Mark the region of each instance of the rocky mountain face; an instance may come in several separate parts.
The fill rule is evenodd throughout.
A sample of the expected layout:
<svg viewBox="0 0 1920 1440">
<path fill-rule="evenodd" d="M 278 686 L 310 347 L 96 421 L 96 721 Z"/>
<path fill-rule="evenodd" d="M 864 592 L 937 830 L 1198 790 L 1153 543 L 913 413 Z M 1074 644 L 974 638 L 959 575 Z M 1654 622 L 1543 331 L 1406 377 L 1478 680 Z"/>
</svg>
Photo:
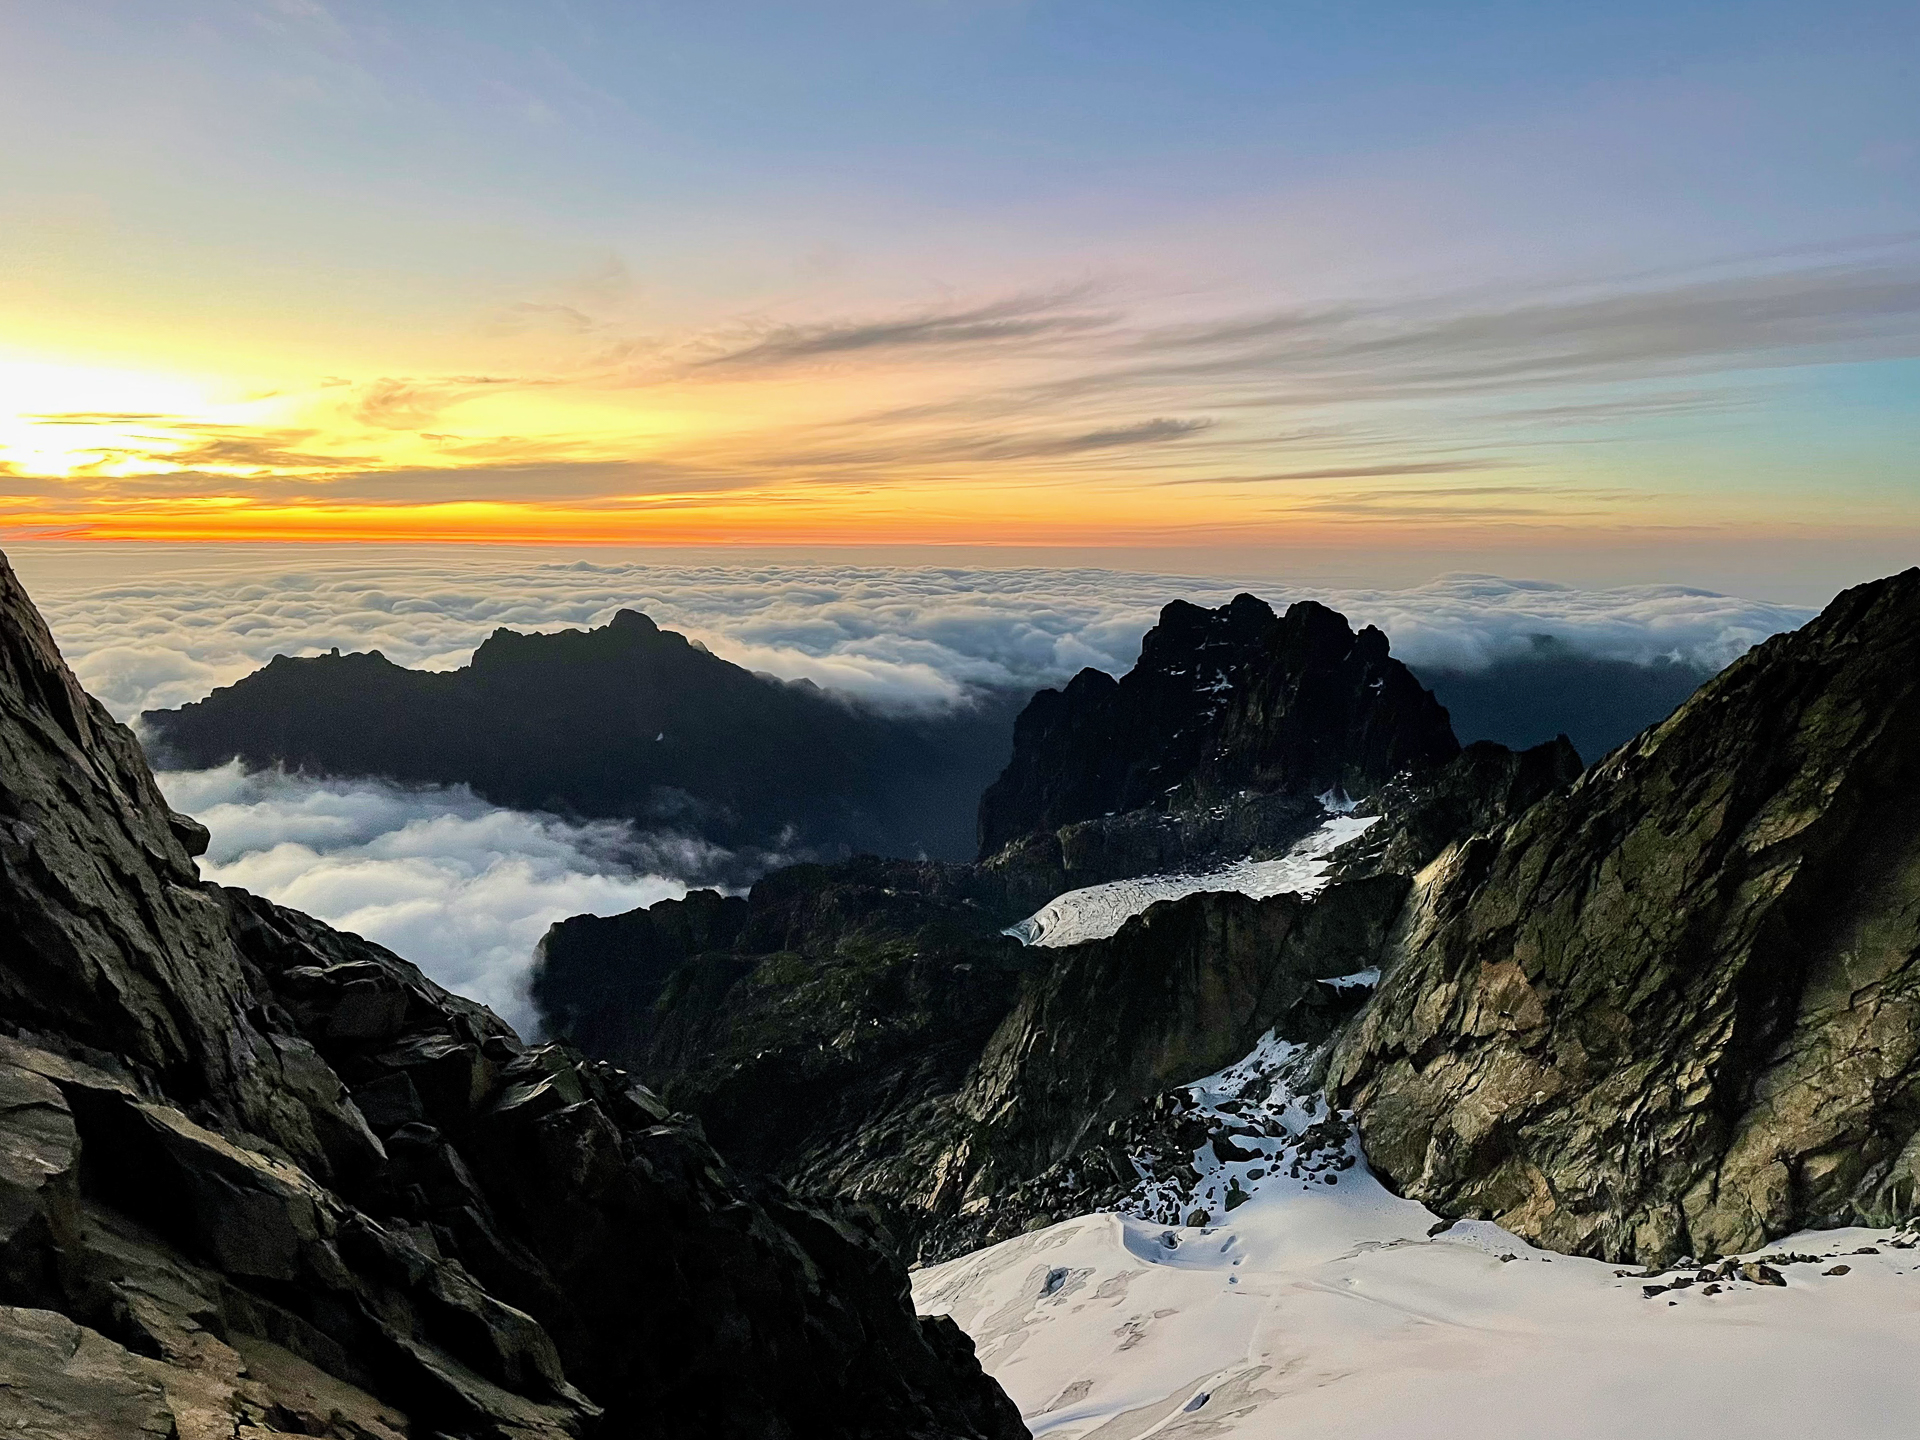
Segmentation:
<svg viewBox="0 0 1920 1440">
<path fill-rule="evenodd" d="M 1343 616 L 1313 601 L 1297 602 L 1279 617 L 1262 601 L 1245 593 L 1215 611 L 1173 601 L 1145 638 L 1138 664 L 1118 681 L 1100 671 L 1084 670 L 1062 691 L 1042 691 L 1015 722 L 1013 758 L 979 803 L 980 857 L 990 858 L 1014 841 L 1134 811 L 1204 812 L 1245 792 L 1303 799 L 1331 791 L 1359 797 L 1400 774 L 1442 764 L 1459 750 L 1445 710 L 1390 653 L 1385 635 L 1370 626 L 1355 634 Z"/>
<path fill-rule="evenodd" d="M 1380 993 L 1341 1043 L 1330 1074 L 1331 1096 L 1357 1114 L 1371 1163 L 1399 1189 L 1448 1215 L 1484 1216 L 1557 1250 L 1664 1263 L 1682 1254 L 1737 1253 L 1805 1225 L 1889 1224 L 1914 1212 L 1920 1151 L 1920 569 L 1847 591 L 1805 629 L 1764 643 L 1700 690 L 1676 714 L 1508 823 L 1448 849 L 1425 874 L 1392 942 Z"/>
<path fill-rule="evenodd" d="M 1239 1057 L 1269 1028 L 1301 1041 L 1323 1041 L 1363 996 L 1323 982 L 1373 966 L 1407 886 L 1405 855 L 1434 829 L 1519 803 L 1562 777 L 1566 760 L 1477 747 L 1460 760 L 1444 713 L 1386 653 L 1385 639 L 1314 605 L 1295 606 L 1284 620 L 1245 596 L 1219 612 L 1170 605 L 1127 681 L 1082 675 L 1064 696 L 1043 693 L 1022 717 L 1013 765 L 982 804 L 982 835 L 1038 824 L 977 865 L 861 860 L 777 871 L 741 900 L 702 895 L 613 918 L 578 917 L 554 927 L 542 944 L 532 994 L 553 1032 L 632 1069 L 702 1119 L 720 1148 L 808 1193 L 853 1197 L 878 1208 L 921 1258 L 949 1255 L 1097 1203 L 1138 1179 L 1127 1152 L 1156 1096 Z M 1106 940 L 1029 950 L 1001 932 L 1069 886 L 1283 850 L 1327 818 L 1314 789 L 1370 790 L 1400 776 L 1406 840 L 1390 859 L 1368 856 L 1317 901 L 1207 893 L 1154 906 Z M 1082 703 L 1105 684 L 1118 701 Z M 1431 794 L 1417 776 L 1450 778 Z"/>
<path fill-rule="evenodd" d="M 867 852 L 962 859 L 972 852 L 976 796 L 1006 758 L 1011 717 L 1024 695 L 984 693 L 973 704 L 930 717 L 888 715 L 801 682 L 785 683 L 726 662 L 635 611 L 624 610 L 601 629 L 533 635 L 498 629 L 456 672 L 410 671 L 374 653 L 276 659 L 263 669 L 195 704 L 142 716 L 158 756 L 168 764 L 208 767 L 238 757 L 247 764 L 422 783 L 467 784 L 498 805 L 618 819 L 682 831 L 748 854 L 742 872 L 713 877 L 730 882 L 760 871 L 770 858 Z"/>
<path fill-rule="evenodd" d="M 1298 1041 L 1324 1040 L 1364 997 L 1319 983 L 1374 965 L 1409 880 L 1391 874 L 1335 886 L 1316 900 L 1209 893 L 1153 906 L 1108 939 L 1054 949 L 1027 949 L 999 931 L 1015 911 L 994 907 L 991 871 L 868 860 L 777 872 L 742 901 L 694 896 L 697 908 L 740 925 L 731 944 L 688 955 L 677 901 L 606 921 L 584 916 L 558 924 L 545 939 L 533 994 L 555 1030 L 658 1084 L 669 1103 L 698 1113 L 716 1144 L 741 1164 L 775 1173 L 799 1193 L 850 1198 L 875 1208 L 920 1259 L 954 1255 L 1111 1198 L 1135 1180 L 1126 1145 L 1154 1096 L 1238 1058 L 1270 1027 Z"/>
<path fill-rule="evenodd" d="M 699 1114 L 714 1142 L 744 1165 L 780 1175 L 805 1193 L 847 1194 L 890 1207 L 911 1231 L 919 1221 L 898 1183 L 863 1183 L 868 1166 L 885 1169 L 935 1127 L 939 1105 L 959 1088 L 990 1036 L 1014 1003 L 1033 954 L 1000 932 L 1011 913 L 983 900 L 971 867 L 862 858 L 836 866 L 792 866 L 757 883 L 749 900 L 721 900 L 710 892 L 607 920 L 579 917 L 556 924 L 542 943 L 531 993 L 550 1030 L 651 1078 L 675 1106 Z M 725 914 L 733 939 L 696 952 L 680 940 L 676 904 Z"/>
<path fill-rule="evenodd" d="M 459 1437 L 708 1436 L 1017 1437 L 1025 1427 L 952 1323 L 914 1317 L 902 1268 L 863 1212 L 801 1204 L 775 1183 L 742 1179 L 682 1116 L 617 1069 L 558 1045 L 527 1046 L 487 1010 L 448 994 L 389 952 L 248 895 L 201 884 L 190 855 L 206 834 L 166 809 L 132 737 L 79 689 L 5 561 L 0 559 L 0 1426 L 43 1437 Z"/>
<path fill-rule="evenodd" d="M 1297 1094 L 1322 1086 L 1334 1107 L 1295 1157 L 1310 1168 L 1345 1150 L 1350 1117 L 1378 1174 L 1444 1215 L 1487 1218 L 1554 1249 L 1646 1263 L 1746 1250 L 1804 1225 L 1897 1223 L 1920 1202 L 1920 570 L 1847 592 L 1806 629 L 1768 642 L 1703 687 L 1675 713 L 1585 772 L 1565 737 L 1520 753 L 1436 733 L 1428 696 L 1395 680 L 1365 641 L 1305 610 L 1296 626 L 1241 602 L 1218 613 L 1171 609 L 1134 686 L 1084 676 L 1022 717 L 1014 762 L 982 806 L 986 860 L 971 866 L 819 867 L 724 906 L 731 936 L 700 956 L 665 922 L 597 922 L 654 935 L 645 994 L 594 1011 L 595 1036 L 718 1125 L 740 1128 L 747 1155 L 809 1192 L 861 1195 L 892 1215 L 923 1257 L 941 1256 L 1126 1197 L 1143 1177 L 1181 1194 L 1183 1155 L 1234 1145 L 1174 1094 L 1273 1031 Z M 1200 894 L 1151 906 L 1104 940 L 1019 953 L 995 929 L 1053 888 L 1282 844 L 1323 817 L 1313 787 L 1362 789 L 1371 828 L 1331 857 L 1329 885 L 1314 898 Z M 549 1015 L 583 987 L 566 973 L 564 926 L 550 941 Z M 1198 657 L 1248 654 L 1257 640 L 1270 668 L 1204 670 Z M 627 974 L 629 950 L 605 944 L 581 973 Z"/>
</svg>

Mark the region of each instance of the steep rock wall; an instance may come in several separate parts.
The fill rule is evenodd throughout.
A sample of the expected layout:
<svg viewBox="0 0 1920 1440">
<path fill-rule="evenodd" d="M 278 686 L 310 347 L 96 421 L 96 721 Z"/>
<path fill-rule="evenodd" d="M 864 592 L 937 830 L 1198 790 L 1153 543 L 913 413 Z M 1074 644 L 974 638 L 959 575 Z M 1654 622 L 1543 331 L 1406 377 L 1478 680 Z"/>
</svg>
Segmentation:
<svg viewBox="0 0 1920 1440">
<path fill-rule="evenodd" d="M 1707 685 L 1674 715 L 1505 827 L 1445 852 L 1426 873 L 1378 997 L 1343 1043 L 1330 1075 L 1334 1098 L 1357 1111 L 1370 1160 L 1397 1187 L 1445 1213 L 1485 1216 L 1556 1249 L 1626 1260 L 1737 1252 L 1806 1224 L 1885 1223 L 1913 1212 L 1920 1153 L 1920 569 L 1847 591 L 1805 629 L 1767 641 Z"/>
</svg>

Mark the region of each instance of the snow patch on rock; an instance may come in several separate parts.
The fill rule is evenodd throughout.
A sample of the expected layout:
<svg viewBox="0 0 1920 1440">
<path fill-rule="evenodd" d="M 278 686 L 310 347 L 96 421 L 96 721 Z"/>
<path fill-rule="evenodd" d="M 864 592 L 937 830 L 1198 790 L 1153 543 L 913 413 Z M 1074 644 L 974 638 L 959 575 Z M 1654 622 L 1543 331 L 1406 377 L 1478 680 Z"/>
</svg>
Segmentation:
<svg viewBox="0 0 1920 1440">
<path fill-rule="evenodd" d="M 1004 932 L 1030 946 L 1066 946 L 1113 936 L 1126 921 L 1158 902 L 1205 892 L 1232 892 L 1262 898 L 1284 893 L 1313 894 L 1323 886 L 1331 852 L 1360 834 L 1378 818 L 1336 814 L 1279 858 L 1270 860 L 1242 859 L 1206 872 L 1135 877 L 1065 892 Z"/>
</svg>

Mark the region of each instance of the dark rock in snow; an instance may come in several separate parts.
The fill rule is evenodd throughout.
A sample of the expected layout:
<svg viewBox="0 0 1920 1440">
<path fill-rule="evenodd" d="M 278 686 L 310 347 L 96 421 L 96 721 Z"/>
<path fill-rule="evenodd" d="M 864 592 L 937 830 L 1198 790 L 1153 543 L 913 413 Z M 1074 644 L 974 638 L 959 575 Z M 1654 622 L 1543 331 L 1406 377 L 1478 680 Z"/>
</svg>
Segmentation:
<svg viewBox="0 0 1920 1440">
<path fill-rule="evenodd" d="M 0 1411 L 0 1430 L 53 1437 L 299 1433 L 366 1437 L 781 1436 L 1013 1437 L 1025 1427 L 951 1322 L 914 1317 L 904 1272 L 869 1216 L 799 1203 L 777 1185 L 739 1178 L 699 1132 L 619 1070 L 556 1045 L 527 1048 L 488 1010 L 448 994 L 390 952 L 254 897 L 200 883 L 188 852 L 194 833 L 166 810 L 132 736 L 79 689 L 11 571 L 0 559 L 0 1306 Z"/>
</svg>

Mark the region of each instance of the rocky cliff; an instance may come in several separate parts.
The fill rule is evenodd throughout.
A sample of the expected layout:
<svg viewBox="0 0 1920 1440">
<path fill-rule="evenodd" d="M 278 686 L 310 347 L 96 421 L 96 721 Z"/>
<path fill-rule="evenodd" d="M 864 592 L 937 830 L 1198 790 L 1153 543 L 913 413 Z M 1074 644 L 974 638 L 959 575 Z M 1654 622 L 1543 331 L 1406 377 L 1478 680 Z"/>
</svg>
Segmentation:
<svg viewBox="0 0 1920 1440">
<path fill-rule="evenodd" d="M 1361 797 L 1400 773 L 1444 763 L 1460 749 L 1443 708 L 1390 653 L 1385 635 L 1370 626 L 1356 634 L 1341 615 L 1313 601 L 1297 602 L 1279 617 L 1263 602 L 1245 593 L 1215 611 L 1173 601 L 1145 637 L 1139 662 L 1121 680 L 1085 669 L 1063 690 L 1038 693 L 1016 721 L 1012 760 L 980 802 L 980 854 L 983 860 L 1022 838 L 1133 811 L 1201 812 L 1246 792 L 1309 797 L 1330 791 Z"/>
<path fill-rule="evenodd" d="M 759 882 L 745 900 L 703 895 L 610 919 L 579 917 L 554 927 L 542 945 L 532 993 L 553 1031 L 633 1069 L 703 1119 L 720 1148 L 808 1193 L 850 1196 L 880 1208 L 919 1256 L 947 1255 L 1106 1199 L 1136 1179 L 1126 1148 L 1154 1097 L 1239 1057 L 1270 1027 L 1298 1041 L 1321 1041 L 1361 998 L 1318 983 L 1372 966 L 1407 883 L 1407 847 L 1453 840 L 1461 827 L 1562 778 L 1566 760 L 1516 759 L 1495 745 L 1458 755 L 1444 712 L 1386 653 L 1385 639 L 1315 605 L 1295 606 L 1284 620 L 1245 596 L 1219 612 L 1170 605 L 1126 681 L 1083 675 L 1063 696 L 1043 694 L 1025 714 L 1013 764 L 982 806 L 983 830 L 1041 824 L 974 866 L 873 860 L 788 868 Z M 1318 901 L 1208 893 L 1155 906 L 1106 939 L 1055 949 L 1025 949 L 1002 931 L 1072 885 L 1282 851 L 1328 817 L 1313 790 L 1370 789 L 1396 776 L 1396 850 L 1347 861 L 1345 883 Z"/>
<path fill-rule="evenodd" d="M 1768 641 L 1719 675 L 1670 718 L 1507 824 L 1447 850 L 1422 876 L 1376 999 L 1342 1043 L 1330 1076 L 1334 1097 L 1357 1112 L 1370 1161 L 1397 1187 L 1446 1214 L 1484 1216 L 1552 1248 L 1624 1260 L 1739 1252 L 1805 1225 L 1886 1224 L 1914 1212 L 1920 1151 L 1920 569 L 1847 591 L 1805 629 Z"/>
<path fill-rule="evenodd" d="M 973 850 L 973 814 L 979 792 L 1006 758 L 1012 714 L 1024 697 L 992 691 L 939 716 L 895 716 L 800 684 L 755 674 L 718 657 L 633 610 L 596 629 L 537 635 L 498 629 L 459 671 L 432 672 L 404 669 L 376 653 L 284 658 L 195 704 L 142 716 L 157 754 L 168 763 L 208 767 L 239 756 L 246 764 L 472 787 L 495 804 L 633 821 L 689 833 L 730 848 L 830 857 L 858 849 L 893 855 L 963 858 Z M 746 871 L 714 876 L 728 884 L 766 868 L 751 857 Z"/>
<path fill-rule="evenodd" d="M 690 1122 L 613 1067 L 554 1045 L 528 1047 L 486 1010 L 446 993 L 389 952 L 252 897 L 201 884 L 190 855 L 205 833 L 167 810 L 131 736 L 79 689 L 5 561 L 0 559 L 0 1426 L 46 1437 L 328 1435 L 337 1437 L 806 1436 L 1015 1437 L 1025 1428 L 953 1325 L 912 1315 L 903 1272 L 871 1222 L 854 1211 L 814 1208 L 734 1173 Z"/>
<path fill-rule="evenodd" d="M 1409 880 L 1392 874 L 1340 884 L 1316 900 L 1205 893 L 1153 906 L 1107 939 L 1054 949 L 1026 949 L 999 931 L 1013 911 L 994 908 L 990 870 L 866 860 L 830 867 L 794 867 L 758 884 L 747 901 L 698 897 L 693 910 L 738 926 L 732 944 L 692 954 L 681 901 L 609 920 L 569 919 L 548 933 L 533 993 L 553 1024 L 660 1086 L 667 1101 L 698 1113 L 721 1149 L 808 1194 L 847 1197 L 876 1208 L 919 1258 L 943 1258 L 1114 1199 L 1136 1180 L 1127 1147 L 1153 1097 L 1240 1058 L 1267 1029 L 1310 1043 L 1327 1037 L 1363 997 L 1317 983 L 1373 966 Z"/>
<path fill-rule="evenodd" d="M 1059 949 L 1025 949 L 1002 931 L 1068 887 L 1250 855 L 1277 855 L 1328 817 L 1317 792 L 1364 793 L 1397 776 L 1408 787 L 1459 752 L 1442 709 L 1388 654 L 1385 639 L 1309 602 L 1281 617 L 1246 595 L 1217 611 L 1169 605 L 1126 680 L 1086 671 L 1062 695 L 1044 691 L 1022 716 L 1013 762 L 980 806 L 989 861 L 971 865 L 870 860 L 792 867 L 761 880 L 745 900 L 702 895 L 609 919 L 578 917 L 554 927 L 542 944 L 532 994 L 552 1031 L 631 1068 L 701 1118 L 721 1149 L 810 1193 L 853 1197 L 880 1208 L 920 1256 L 943 1255 L 999 1237 L 1133 1180 L 1123 1140 L 1154 1096 L 1238 1057 L 1269 1027 L 1317 1042 L 1361 997 L 1337 998 L 1317 981 L 1371 966 L 1407 881 L 1371 859 L 1322 902 L 1208 894 L 1156 906 L 1107 939 Z M 1406 801 L 1433 826 L 1459 818 Z"/>
</svg>

